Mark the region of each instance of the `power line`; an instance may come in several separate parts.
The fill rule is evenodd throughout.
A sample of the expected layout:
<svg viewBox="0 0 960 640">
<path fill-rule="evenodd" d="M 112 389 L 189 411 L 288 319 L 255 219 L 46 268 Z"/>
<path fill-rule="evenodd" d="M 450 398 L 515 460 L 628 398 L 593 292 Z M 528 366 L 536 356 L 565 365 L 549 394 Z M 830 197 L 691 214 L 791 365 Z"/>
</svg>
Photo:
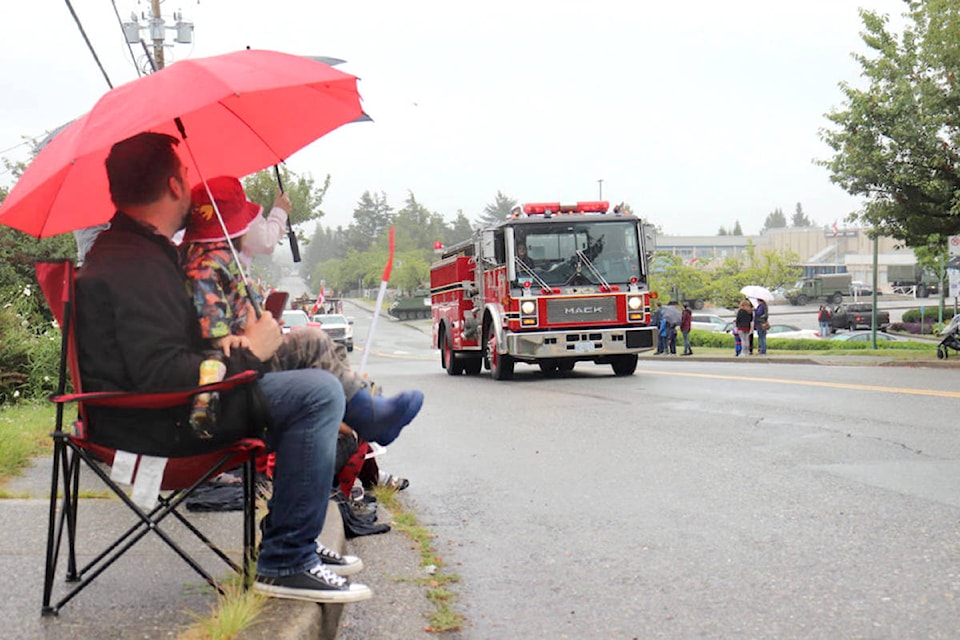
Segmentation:
<svg viewBox="0 0 960 640">
<path fill-rule="evenodd" d="M 125 42 L 138 75 L 138 77 L 143 77 L 139 68 L 136 62 L 136 58 L 133 52 L 130 42 L 124 37 Z M 112 5 L 117 19 L 122 32 L 124 31 L 123 22 L 118 11 L 115 0 L 111 0 Z"/>
<path fill-rule="evenodd" d="M 111 90 L 113 86 L 91 43 L 70 1 L 71 0 L 64 0 L 79 29 L 90 51 L 94 58 L 96 63 L 104 77 Z"/>
</svg>

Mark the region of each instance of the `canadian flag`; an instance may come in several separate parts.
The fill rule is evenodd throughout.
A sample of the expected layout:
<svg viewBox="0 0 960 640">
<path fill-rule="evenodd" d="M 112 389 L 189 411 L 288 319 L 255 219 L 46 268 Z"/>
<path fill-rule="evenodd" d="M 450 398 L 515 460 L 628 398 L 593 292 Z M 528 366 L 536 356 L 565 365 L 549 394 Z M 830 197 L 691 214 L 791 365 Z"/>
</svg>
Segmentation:
<svg viewBox="0 0 960 640">
<path fill-rule="evenodd" d="M 839 232 L 838 231 L 838 224 L 836 220 L 835 221 L 832 226 L 833 232 L 834 237 L 837 237 Z"/>
</svg>

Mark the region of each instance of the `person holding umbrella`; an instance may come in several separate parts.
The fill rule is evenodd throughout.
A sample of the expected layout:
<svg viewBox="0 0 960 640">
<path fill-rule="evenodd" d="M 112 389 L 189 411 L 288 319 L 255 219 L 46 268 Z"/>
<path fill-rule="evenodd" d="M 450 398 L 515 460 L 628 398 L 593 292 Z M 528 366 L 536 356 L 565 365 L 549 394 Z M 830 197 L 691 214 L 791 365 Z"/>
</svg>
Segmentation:
<svg viewBox="0 0 960 640">
<path fill-rule="evenodd" d="M 202 340 L 172 237 L 184 224 L 192 206 L 187 171 L 176 150 L 179 141 L 168 134 L 144 132 L 112 145 L 106 163 L 110 195 L 118 211 L 89 252 L 76 280 L 79 360 L 86 391 L 124 390 L 147 392 L 194 387 L 208 345 Z M 366 600 L 373 595 L 368 586 L 347 581 L 322 562 L 316 545 L 326 514 L 327 500 L 317 500 L 317 489 L 332 480 L 337 434 L 345 403 L 342 387 L 330 373 L 317 369 L 265 373 L 253 387 L 254 396 L 266 401 L 270 424 L 263 437 L 276 456 L 273 490 L 263 522 L 254 589 L 269 596 L 332 603 Z M 192 454 L 250 435 L 246 397 L 222 397 L 220 428 L 211 439 L 199 441 L 190 437 L 191 430 L 179 426 L 185 416 L 176 411 L 91 407 L 91 439 L 114 448 L 133 445 L 140 451 L 161 456 Z M 228 376 L 249 369 L 263 371 L 263 364 L 274 355 L 282 342 L 280 327 L 269 311 L 245 324 L 244 345 L 231 341 L 222 350 Z"/>
</svg>

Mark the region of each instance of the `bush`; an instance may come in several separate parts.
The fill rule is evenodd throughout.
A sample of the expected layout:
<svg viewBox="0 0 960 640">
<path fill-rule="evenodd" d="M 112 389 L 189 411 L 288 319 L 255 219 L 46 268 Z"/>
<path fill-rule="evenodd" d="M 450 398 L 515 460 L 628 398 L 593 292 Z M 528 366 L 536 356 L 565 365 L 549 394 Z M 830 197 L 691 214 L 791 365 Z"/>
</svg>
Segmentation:
<svg viewBox="0 0 960 640">
<path fill-rule="evenodd" d="M 40 310 L 45 307 L 35 287 L 28 285 L 21 289 L 9 288 L 0 291 L 0 393 L 0 406 L 22 399 L 37 399 L 46 397 L 56 390 L 60 348 L 60 330 Z"/>
<path fill-rule="evenodd" d="M 937 305 L 924 307 L 923 314 L 923 318 L 924 324 L 928 319 L 932 325 L 939 320 L 939 309 Z M 902 314 L 902 323 L 920 323 L 921 319 L 920 308 L 907 310 Z M 950 307 L 945 306 L 943 312 L 943 320 L 948 323 L 954 314 L 954 310 Z"/>
</svg>

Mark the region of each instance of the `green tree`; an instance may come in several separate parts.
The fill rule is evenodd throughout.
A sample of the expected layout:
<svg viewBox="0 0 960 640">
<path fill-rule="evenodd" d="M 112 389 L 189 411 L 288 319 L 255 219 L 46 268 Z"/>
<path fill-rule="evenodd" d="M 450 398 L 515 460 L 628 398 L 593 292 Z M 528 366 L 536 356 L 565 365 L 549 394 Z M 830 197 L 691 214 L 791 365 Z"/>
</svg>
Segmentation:
<svg viewBox="0 0 960 640">
<path fill-rule="evenodd" d="M 908 3 L 906 27 L 899 36 L 888 29 L 888 17 L 872 11 L 860 10 L 864 26 L 862 37 L 869 53 L 855 55 L 867 86 L 861 89 L 843 81 L 844 104 L 826 115 L 832 126 L 820 130 L 820 136 L 834 152 L 832 159 L 817 161 L 829 170 L 832 180 L 851 194 L 866 198 L 863 209 L 848 218 L 872 226 L 879 234 L 903 239 L 912 247 L 922 246 L 931 235 L 943 237 L 960 233 L 960 76 L 960 37 L 960 8 L 954 0 L 930 0 Z"/>
<path fill-rule="evenodd" d="M 730 235 L 737 236 L 742 236 L 743 232 L 739 220 L 737 220 L 732 231 L 731 231 Z"/>
<path fill-rule="evenodd" d="M 761 234 L 764 231 L 777 228 L 785 228 L 787 225 L 787 221 L 782 209 L 777 208 L 768 215 L 761 230 Z M 743 235 L 734 233 L 734 235 Z"/>
<path fill-rule="evenodd" d="M 448 228 L 443 240 L 445 246 L 452 245 L 472 237 L 473 233 L 473 226 L 462 210 L 458 210 L 457 215 L 452 225 Z"/>
<path fill-rule="evenodd" d="M 801 203 L 797 202 L 795 212 L 792 217 L 792 226 L 796 228 L 807 228 L 815 226 L 806 215 L 803 210 Z"/>
<path fill-rule="evenodd" d="M 382 192 L 378 194 L 372 194 L 365 190 L 353 213 L 353 220 L 347 230 L 347 247 L 356 251 L 367 251 L 377 246 L 381 237 L 386 238 L 388 230 L 393 222 L 394 216 L 393 210 L 387 202 L 386 194 Z"/>
<path fill-rule="evenodd" d="M 486 205 L 483 212 L 478 221 L 480 225 L 484 227 L 496 224 L 506 219 L 517 204 L 517 200 L 509 197 L 498 190 L 493 203 Z"/>
</svg>

